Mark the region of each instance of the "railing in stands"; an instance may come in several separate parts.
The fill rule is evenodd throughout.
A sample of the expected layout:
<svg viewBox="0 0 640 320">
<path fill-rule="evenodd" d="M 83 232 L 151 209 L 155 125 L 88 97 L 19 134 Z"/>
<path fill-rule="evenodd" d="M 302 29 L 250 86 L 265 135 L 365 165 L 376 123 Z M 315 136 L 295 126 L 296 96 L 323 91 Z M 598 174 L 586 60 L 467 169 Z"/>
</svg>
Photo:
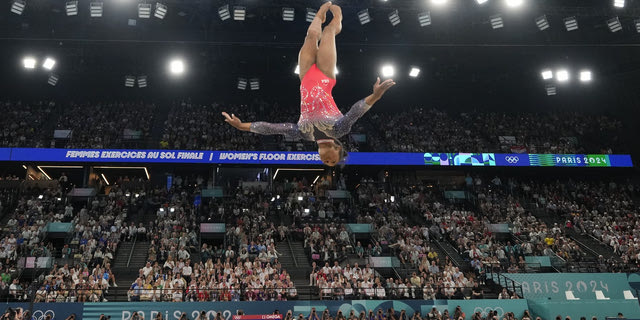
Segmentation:
<svg viewBox="0 0 640 320">
<path fill-rule="evenodd" d="M 485 266 L 484 271 L 487 279 L 492 279 L 495 283 L 512 292 L 515 292 L 519 297 L 524 298 L 523 294 L 522 285 L 516 281 L 511 279 L 503 273 L 499 271 L 495 271 L 494 269 L 500 270 L 500 268 L 495 268 L 491 266 Z"/>
</svg>

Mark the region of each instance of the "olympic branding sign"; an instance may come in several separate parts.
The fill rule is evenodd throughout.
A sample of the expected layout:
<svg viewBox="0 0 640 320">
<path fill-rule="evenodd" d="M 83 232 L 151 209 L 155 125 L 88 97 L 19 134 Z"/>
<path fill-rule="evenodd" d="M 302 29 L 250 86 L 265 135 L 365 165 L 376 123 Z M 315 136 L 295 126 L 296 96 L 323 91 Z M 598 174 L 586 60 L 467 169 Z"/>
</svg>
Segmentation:
<svg viewBox="0 0 640 320">
<path fill-rule="evenodd" d="M 515 164 L 519 162 L 519 157 L 517 156 L 512 156 L 508 155 L 506 156 L 505 157 L 505 161 L 511 164 Z"/>
<path fill-rule="evenodd" d="M 45 320 L 48 315 L 52 316 L 51 317 L 51 319 L 55 319 L 55 313 L 54 311 L 49 309 L 50 310 L 38 310 L 34 311 L 32 315 L 32 319 L 37 320 Z"/>
<path fill-rule="evenodd" d="M 476 307 L 473 312 L 474 314 L 478 312 L 480 312 L 483 318 L 487 316 L 490 311 L 496 311 L 497 313 L 498 318 L 500 318 L 504 315 L 504 311 L 503 308 L 499 307 L 492 307 L 494 308 L 488 307 L 483 308 L 481 307 Z"/>
</svg>

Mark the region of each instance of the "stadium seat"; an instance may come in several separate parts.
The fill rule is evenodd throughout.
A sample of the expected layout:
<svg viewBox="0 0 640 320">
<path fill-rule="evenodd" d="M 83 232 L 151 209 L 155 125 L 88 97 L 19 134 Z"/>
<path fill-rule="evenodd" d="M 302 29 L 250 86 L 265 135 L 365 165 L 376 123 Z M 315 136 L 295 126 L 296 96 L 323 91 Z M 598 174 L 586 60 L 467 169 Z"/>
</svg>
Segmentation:
<svg viewBox="0 0 640 320">
<path fill-rule="evenodd" d="M 595 291 L 596 299 L 599 300 L 610 300 L 610 298 L 609 297 L 605 297 L 603 292 L 599 290 L 597 290 Z"/>
<path fill-rule="evenodd" d="M 566 299 L 569 300 L 580 300 L 580 298 L 576 298 L 573 293 L 573 291 L 565 291 Z"/>
<path fill-rule="evenodd" d="M 624 295 L 624 298 L 630 300 L 635 300 L 638 298 L 636 297 L 635 297 L 631 291 L 632 290 L 625 290 L 623 291 Z"/>
</svg>

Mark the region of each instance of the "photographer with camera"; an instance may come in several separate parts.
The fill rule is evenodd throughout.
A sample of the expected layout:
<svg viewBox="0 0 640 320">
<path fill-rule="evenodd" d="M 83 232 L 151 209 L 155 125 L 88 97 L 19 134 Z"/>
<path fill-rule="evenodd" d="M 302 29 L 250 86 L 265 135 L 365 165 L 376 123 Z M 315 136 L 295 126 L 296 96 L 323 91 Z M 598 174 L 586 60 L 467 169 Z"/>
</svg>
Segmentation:
<svg viewBox="0 0 640 320">
<path fill-rule="evenodd" d="M 206 312 L 206 311 L 202 310 L 199 314 L 195 319 L 196 320 L 209 320 L 209 318 Z"/>
<path fill-rule="evenodd" d="M 144 315 L 142 313 L 134 312 L 133 313 L 129 319 L 130 320 L 144 320 Z"/>
</svg>

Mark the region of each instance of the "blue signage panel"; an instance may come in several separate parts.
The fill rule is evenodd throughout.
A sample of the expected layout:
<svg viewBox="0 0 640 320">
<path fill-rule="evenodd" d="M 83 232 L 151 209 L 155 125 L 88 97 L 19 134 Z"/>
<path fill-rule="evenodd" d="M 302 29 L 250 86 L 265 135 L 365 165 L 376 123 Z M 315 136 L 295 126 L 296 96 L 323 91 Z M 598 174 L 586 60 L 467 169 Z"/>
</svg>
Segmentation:
<svg viewBox="0 0 640 320">
<path fill-rule="evenodd" d="M 270 164 L 289 165 L 322 165 L 317 152 L 243 151 L 197 151 L 175 150 L 146 150 L 62 149 L 22 148 L 5 148 L 0 150 L 0 161 L 79 162 L 93 163 L 98 162 L 142 163 L 187 163 L 254 164 L 266 165 Z M 421 166 L 480 166 L 543 167 L 549 166 L 558 167 L 633 167 L 630 155 L 568 154 L 515 154 L 481 153 L 385 153 L 352 152 L 347 159 L 347 165 L 398 165 Z"/>
</svg>

